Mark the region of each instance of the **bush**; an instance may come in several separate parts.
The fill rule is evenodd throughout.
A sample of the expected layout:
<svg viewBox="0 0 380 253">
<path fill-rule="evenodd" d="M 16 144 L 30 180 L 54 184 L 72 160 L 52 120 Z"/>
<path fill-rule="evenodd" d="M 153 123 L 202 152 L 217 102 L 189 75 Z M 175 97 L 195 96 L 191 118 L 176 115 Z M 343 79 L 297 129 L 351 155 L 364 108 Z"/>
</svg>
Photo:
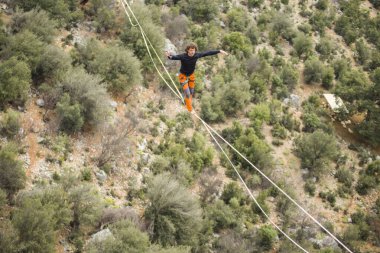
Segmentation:
<svg viewBox="0 0 380 253">
<path fill-rule="evenodd" d="M 80 108 L 80 114 L 83 118 L 85 123 L 87 123 L 95 125 L 105 121 L 109 114 L 110 110 L 109 101 L 109 97 L 99 77 L 88 74 L 82 69 L 76 68 L 67 72 L 63 79 L 63 81 L 59 83 L 59 87 L 69 95 L 70 100 L 70 106 L 74 105 L 76 107 Z M 77 108 L 70 108 L 76 113 Z"/>
<path fill-rule="evenodd" d="M 231 8 L 227 13 L 227 24 L 231 31 L 236 31 L 243 32 L 246 30 L 249 23 L 249 17 L 245 10 L 243 8 L 235 7 L 233 8 Z"/>
<path fill-rule="evenodd" d="M 260 8 L 260 7 L 264 1 L 265 0 L 248 0 L 248 7 L 253 8 Z"/>
<path fill-rule="evenodd" d="M 55 83 L 61 81 L 65 74 L 71 67 L 71 57 L 61 48 L 49 45 L 44 51 L 42 55 L 36 71 L 36 74 L 39 79 L 45 82 L 54 84 Z"/>
<path fill-rule="evenodd" d="M 18 155 L 16 146 L 12 144 L 8 144 L 0 149 L 0 188 L 4 189 L 9 195 L 13 195 L 15 193 L 19 190 L 24 188 L 26 179 L 25 171 L 22 167 L 22 163 L 16 159 Z"/>
<path fill-rule="evenodd" d="M 366 67 L 371 59 L 371 53 L 370 49 L 366 44 L 363 39 L 359 39 L 361 40 L 356 41 L 355 46 L 356 51 L 355 55 L 355 59 L 362 65 Z"/>
<path fill-rule="evenodd" d="M 39 40 L 37 36 L 29 31 L 25 30 L 15 35 L 10 37 L 7 44 L 2 53 L 6 58 L 17 57 L 15 58 L 21 59 L 27 63 L 28 63 L 29 67 L 32 71 L 34 73 L 39 64 L 46 44 Z"/>
<path fill-rule="evenodd" d="M 338 182 L 345 184 L 343 185 L 349 188 L 351 187 L 354 179 L 352 174 L 349 170 L 345 169 L 339 169 L 335 174 L 335 178 L 337 178 Z"/>
<path fill-rule="evenodd" d="M 221 198 L 227 205 L 230 201 L 230 200 L 234 198 L 235 199 L 240 203 L 243 199 L 244 198 L 242 189 L 240 187 L 236 182 L 231 182 L 225 186 L 222 194 Z"/>
<path fill-rule="evenodd" d="M 311 58 L 305 62 L 304 76 L 306 84 L 321 83 L 322 79 L 322 75 L 324 67 L 321 62 L 317 59 L 315 58 Z"/>
<path fill-rule="evenodd" d="M 84 123 L 83 115 L 82 117 L 81 113 L 82 109 L 79 103 L 77 102 L 72 102 L 69 94 L 65 93 L 61 99 L 57 104 L 57 109 L 58 115 L 60 119 L 60 129 L 69 133 L 73 133 L 81 130 L 82 127 Z"/>
<path fill-rule="evenodd" d="M 18 112 L 11 109 L 8 109 L 0 122 L 0 129 L 3 134 L 9 138 L 14 138 L 18 134 L 21 127 L 21 120 L 20 115 Z"/>
<path fill-rule="evenodd" d="M 320 130 L 318 130 L 312 133 L 304 135 L 296 140 L 296 152 L 297 156 L 301 158 L 302 166 L 304 168 L 308 168 L 311 174 L 317 176 L 321 175 L 325 168 L 328 161 L 334 158 L 337 152 L 337 149 L 334 138 L 328 134 L 325 133 Z"/>
<path fill-rule="evenodd" d="M 55 20 L 50 19 L 48 13 L 43 10 L 39 10 L 33 9 L 27 12 L 16 12 L 12 18 L 11 29 L 13 33 L 17 33 L 21 31 L 28 30 L 37 36 L 38 38 L 47 43 L 51 43 L 58 32 L 56 28 L 58 24 Z"/>
<path fill-rule="evenodd" d="M 314 182 L 310 179 L 308 179 L 305 184 L 304 187 L 305 191 L 311 196 L 314 196 L 315 194 L 316 186 Z"/>
<path fill-rule="evenodd" d="M 0 243 L 1 247 L 0 252 L 3 253 L 15 253 L 20 252 L 19 249 L 19 240 L 18 236 L 19 236 L 17 231 L 12 224 L 8 219 L 1 219 L 0 222 Z"/>
<path fill-rule="evenodd" d="M 293 26 L 292 20 L 290 19 L 288 15 L 284 15 L 284 13 L 276 13 L 272 18 L 271 30 L 270 34 L 271 42 L 275 46 L 274 42 L 276 42 L 278 37 L 281 37 L 289 41 L 291 41 L 295 36 L 295 32 Z"/>
<path fill-rule="evenodd" d="M 333 86 L 334 76 L 334 69 L 331 67 L 324 67 L 322 73 L 322 85 L 325 89 L 329 89 Z"/>
<path fill-rule="evenodd" d="M 257 240 L 259 245 L 265 250 L 270 250 L 272 247 L 277 236 L 277 231 L 275 230 L 271 227 L 267 225 L 263 225 L 258 231 L 258 235 Z"/>
<path fill-rule="evenodd" d="M 287 65 L 284 66 L 281 71 L 280 78 L 281 78 L 284 85 L 286 85 L 289 91 L 293 91 L 295 88 L 298 82 L 298 71 L 293 67 L 287 64 Z"/>
<path fill-rule="evenodd" d="M 226 205 L 223 201 L 219 200 L 217 200 L 213 205 L 209 205 L 207 208 L 207 213 L 209 218 L 212 222 L 213 226 L 213 230 L 216 232 L 220 231 L 221 229 L 230 228 L 237 226 L 237 218 L 234 214 L 230 206 Z"/>
<path fill-rule="evenodd" d="M 81 58 L 81 62 L 85 65 L 88 71 L 93 74 L 99 74 L 108 85 L 109 90 L 115 93 L 125 93 L 130 91 L 135 86 L 141 83 L 142 79 L 139 60 L 135 57 L 133 55 L 131 51 L 124 49 L 116 45 L 108 45 L 107 47 L 103 47 L 97 40 L 90 40 L 85 47 L 79 47 L 78 51 Z"/>
<path fill-rule="evenodd" d="M 238 55 L 242 55 L 246 57 L 248 57 L 252 52 L 252 47 L 249 40 L 243 33 L 239 32 L 232 32 L 224 36 L 223 41 L 223 47 L 230 52 Z"/>
<path fill-rule="evenodd" d="M 163 245 L 171 245 L 175 244 L 188 245 L 194 245 L 197 239 L 201 223 L 201 210 L 198 203 L 186 189 L 181 186 L 178 182 L 166 174 L 162 174 L 155 177 L 148 188 L 148 197 L 151 203 L 149 207 L 146 210 L 144 216 L 151 222 L 152 230 L 152 239 Z"/>
<path fill-rule="evenodd" d="M 12 220 L 14 227 L 18 230 L 20 239 L 20 245 L 24 252 L 34 252 L 49 253 L 54 251 L 55 245 L 54 223 L 53 218 L 53 209 L 42 205 L 41 201 L 37 199 L 32 199 L 24 198 L 18 210 L 15 211 L 14 216 Z"/>
<path fill-rule="evenodd" d="M 315 5 L 316 8 L 320 10 L 325 10 L 329 7 L 329 3 L 328 0 L 319 0 Z"/>
<path fill-rule="evenodd" d="M 329 38 L 323 37 L 322 39 L 321 37 L 319 44 L 317 44 L 315 48 L 317 52 L 321 55 L 321 59 L 326 59 L 331 58 L 332 54 L 334 54 L 334 53 L 336 49 L 334 43 Z"/>
<path fill-rule="evenodd" d="M 52 15 L 52 17 L 54 17 L 62 21 L 69 21 L 71 17 L 69 9 L 69 6 L 65 0 L 15 0 L 13 4 L 19 6 L 26 11 L 29 11 L 38 8 L 38 7 L 46 11 Z"/>
<path fill-rule="evenodd" d="M 154 69 L 143 39 L 141 35 L 139 27 L 133 27 L 127 19 L 122 32 L 120 36 L 119 36 L 122 42 L 131 49 L 133 50 L 134 54 L 141 62 L 144 69 L 148 70 L 152 70 Z M 133 4 L 132 8 L 136 16 L 144 30 L 146 35 L 149 39 L 157 52 L 162 52 L 164 46 L 165 40 L 164 33 L 161 32 L 161 28 L 155 24 L 150 15 L 145 14 L 150 12 L 145 5 L 137 4 Z M 154 53 L 152 49 L 151 49 L 152 56 Z"/>
<path fill-rule="evenodd" d="M 368 165 L 366 170 L 361 172 L 361 173 L 356 186 L 356 190 L 359 194 L 364 195 L 366 195 L 370 190 L 379 186 L 380 182 L 379 176 L 380 172 L 380 161 L 376 161 Z"/>
<path fill-rule="evenodd" d="M 298 33 L 297 37 L 294 39 L 293 44 L 294 49 L 298 57 L 303 57 L 308 58 L 312 53 L 312 49 L 313 45 L 312 41 L 310 37 L 302 33 Z"/>
<path fill-rule="evenodd" d="M 180 1 L 180 5 L 181 9 L 187 16 L 192 18 L 193 21 L 200 22 L 208 22 L 215 18 L 217 16 L 218 12 L 218 3 L 213 1 L 214 2 L 206 2 L 202 0 L 182 0 L 184 1 Z"/>
<path fill-rule="evenodd" d="M 12 57 L 12 58 L 1 63 L 0 64 L 0 106 L 2 106 L 9 102 L 20 102 L 22 103 L 26 101 L 30 86 L 31 80 L 31 73 L 29 68 L 27 64 L 23 61 L 19 61 L 16 57 Z"/>
<path fill-rule="evenodd" d="M 83 233 L 94 227 L 99 221 L 101 214 L 104 205 L 99 195 L 99 192 L 95 188 L 88 184 L 84 184 L 80 185 L 74 186 L 68 191 L 68 200 L 72 208 L 73 217 L 71 222 L 74 232 L 81 232 Z"/>
<path fill-rule="evenodd" d="M 147 235 L 139 230 L 132 222 L 123 220 L 113 224 L 109 228 L 114 236 L 107 236 L 104 240 L 92 240 L 88 247 L 88 253 L 108 253 L 119 252 L 142 253 L 148 253 L 148 249 L 150 245 L 149 239 Z"/>
</svg>

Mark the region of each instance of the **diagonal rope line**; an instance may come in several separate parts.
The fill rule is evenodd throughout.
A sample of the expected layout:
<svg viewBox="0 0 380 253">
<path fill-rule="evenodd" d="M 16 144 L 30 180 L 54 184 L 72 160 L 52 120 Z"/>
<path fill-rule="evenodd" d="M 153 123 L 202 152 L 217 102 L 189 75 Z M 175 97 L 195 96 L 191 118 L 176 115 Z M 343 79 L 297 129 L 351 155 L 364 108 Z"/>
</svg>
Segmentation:
<svg viewBox="0 0 380 253">
<path fill-rule="evenodd" d="M 121 0 L 124 9 L 132 26 L 139 26 L 140 30 L 141 33 L 144 39 L 144 42 L 147 47 L 149 55 L 151 59 L 154 64 L 156 69 L 159 73 L 160 76 L 169 87 L 171 87 L 163 77 L 160 71 L 158 71 L 155 63 L 146 42 L 147 41 L 161 64 L 170 80 L 171 80 L 173 86 L 175 87 L 176 91 L 180 98 L 183 104 L 184 104 L 184 100 L 182 96 L 182 93 L 178 90 L 177 86 L 161 59 L 150 40 L 143 29 L 134 13 L 130 6 L 126 0 Z M 128 8 L 131 13 L 137 24 L 133 24 L 133 23 L 129 14 L 125 7 L 126 4 Z"/>
<path fill-rule="evenodd" d="M 197 118 L 201 120 L 204 126 L 208 132 L 220 149 L 224 155 L 226 157 L 236 173 L 250 196 L 254 201 L 261 211 L 272 225 L 278 230 L 287 238 L 301 250 L 304 252 L 308 253 L 310 253 L 306 250 L 295 241 L 289 236 L 279 227 L 274 223 L 260 205 L 254 196 L 236 168 L 222 147 L 216 139 L 212 132 L 210 131 L 209 126 L 207 126 L 203 120 L 196 114 L 194 114 Z"/>
<path fill-rule="evenodd" d="M 354 253 L 338 239 L 328 230 L 316 219 L 311 215 L 291 197 L 275 183 L 268 177 L 259 169 L 243 155 L 232 145 L 221 136 L 210 126 L 201 118 L 196 114 L 195 114 L 198 119 L 206 126 L 221 139 L 232 149 L 242 157 L 246 161 L 257 171 L 265 178 L 282 193 L 290 200 L 310 218 L 320 227 L 336 241 L 345 249 L 349 252 Z M 139 27 L 149 54 L 154 65 L 161 78 L 163 79 L 165 83 L 172 91 L 177 97 L 181 97 L 180 98 L 183 103 L 183 97 L 178 95 L 170 86 L 164 78 L 157 67 L 150 52 L 147 42 L 145 33 L 143 29 L 139 23 L 133 11 L 130 6 L 126 0 L 121 0 L 125 10 L 125 3 L 133 16 Z M 168 73 L 166 68 L 163 64 L 163 66 L 167 73 Z M 128 12 L 125 13 L 129 16 Z M 152 46 L 153 50 L 155 48 Z"/>
</svg>

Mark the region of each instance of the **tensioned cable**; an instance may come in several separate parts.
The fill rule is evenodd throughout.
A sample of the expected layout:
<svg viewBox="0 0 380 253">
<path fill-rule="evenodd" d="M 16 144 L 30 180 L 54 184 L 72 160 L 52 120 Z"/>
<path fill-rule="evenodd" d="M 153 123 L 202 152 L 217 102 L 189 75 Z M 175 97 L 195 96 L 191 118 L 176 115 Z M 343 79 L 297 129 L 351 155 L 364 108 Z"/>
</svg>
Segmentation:
<svg viewBox="0 0 380 253">
<path fill-rule="evenodd" d="M 156 56 L 159 61 L 164 69 L 167 75 L 171 81 L 173 86 L 175 87 L 177 94 L 179 94 L 179 97 L 181 97 L 181 101 L 184 105 L 184 100 L 181 93 L 178 89 L 175 83 L 167 69 L 161 59 L 150 40 L 143 29 L 138 20 L 127 1 L 125 0 L 121 0 L 124 9 L 132 26 L 139 26 L 141 32 L 143 37 L 145 37 L 144 41 L 144 42 L 146 46 L 146 42 L 145 40 L 147 40 L 152 49 Z M 137 24 L 133 24 L 128 12 L 126 9 L 124 4 L 126 4 L 128 8 L 135 20 Z M 154 62 L 150 52 L 149 47 L 147 47 L 152 62 Z M 170 85 L 168 85 L 166 80 L 163 81 L 170 87 Z M 160 73 L 159 74 L 162 78 L 162 74 Z M 156 70 L 158 71 L 157 68 L 156 66 Z"/>
<path fill-rule="evenodd" d="M 178 95 L 173 89 L 167 82 L 167 81 L 159 70 L 153 58 L 151 53 L 147 42 L 147 38 L 141 26 L 138 22 L 136 17 L 133 15 L 134 17 L 137 22 L 137 27 L 138 25 L 141 33 L 150 58 L 156 70 L 161 78 L 174 94 L 184 103 L 183 97 L 182 96 L 178 89 L 174 84 L 174 86 L 178 93 Z M 121 0 L 121 3 L 123 7 L 125 12 L 127 15 L 132 26 L 136 26 L 136 24 L 133 24 L 133 23 L 126 8 L 125 7 L 123 0 Z M 126 2 L 125 2 L 130 10 L 131 10 L 128 3 Z M 153 45 L 152 48 L 154 49 Z"/>
<path fill-rule="evenodd" d="M 316 219 L 311 215 L 291 197 L 276 184 L 251 162 L 243 155 L 232 145 L 227 141 L 201 118 L 195 114 L 200 121 L 211 130 L 221 139 L 232 149 L 237 153 L 246 161 L 257 171 L 265 178 L 282 193 L 290 200 L 310 218 L 327 233 L 336 241 L 349 252 L 354 253 L 338 239 L 328 230 Z M 145 33 L 142 28 L 137 19 L 133 11 L 130 6 L 126 0 L 121 0 L 125 3 L 130 11 L 139 27 L 143 37 L 145 38 Z M 155 66 L 157 71 L 161 77 L 163 79 L 162 75 L 156 66 L 152 57 L 151 58 L 150 50 L 146 42 L 146 38 L 144 41 L 151 59 Z M 170 86 L 165 79 L 165 84 L 167 84 L 170 89 L 178 96 Z M 129 15 L 125 8 L 124 4 L 122 3 L 126 12 L 129 18 Z M 183 103 L 183 99 L 181 95 L 181 100 Z M 164 66 L 163 66 L 166 71 L 167 71 L 166 67 Z M 152 48 L 154 48 L 153 45 Z"/>
<path fill-rule="evenodd" d="M 216 139 L 213 134 L 203 120 L 195 113 L 194 114 L 197 118 L 201 120 L 206 129 L 213 139 L 229 162 L 238 176 L 240 180 L 244 186 L 250 196 L 254 201 L 264 215 L 272 225 L 276 228 L 287 238 L 300 249 L 304 252 L 309 252 L 306 250 L 295 241 L 289 236 L 279 227 L 274 223 L 260 205 L 254 196 L 236 168 L 222 147 Z"/>
</svg>

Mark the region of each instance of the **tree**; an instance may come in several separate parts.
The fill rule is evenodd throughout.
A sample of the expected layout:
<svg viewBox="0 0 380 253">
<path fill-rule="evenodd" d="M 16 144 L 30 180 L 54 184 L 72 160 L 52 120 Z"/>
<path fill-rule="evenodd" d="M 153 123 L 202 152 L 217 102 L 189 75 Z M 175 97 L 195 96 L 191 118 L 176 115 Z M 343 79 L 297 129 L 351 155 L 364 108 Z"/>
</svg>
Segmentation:
<svg viewBox="0 0 380 253">
<path fill-rule="evenodd" d="M 19 190 L 24 188 L 26 179 L 25 171 L 23 170 L 21 162 L 17 160 L 17 147 L 13 144 L 9 144 L 0 149 L 0 188 L 4 189 L 7 193 L 11 196 Z"/>
<path fill-rule="evenodd" d="M 166 174 L 162 174 L 155 177 L 148 188 L 148 197 L 150 201 L 150 206 L 147 207 L 144 215 L 151 223 L 152 240 L 164 245 L 172 245 L 176 244 L 187 245 L 193 245 L 196 243 L 201 223 L 201 210 L 198 201 L 184 188 L 175 180 Z"/>
<path fill-rule="evenodd" d="M 29 67 L 24 61 L 20 61 L 15 57 L 10 58 L 10 59 L 0 63 L 0 106 L 2 106 L 9 102 L 18 102 L 22 103 L 26 101 L 30 86 L 31 80 L 31 73 Z"/>
<path fill-rule="evenodd" d="M 53 219 L 53 209 L 51 208 L 44 207 L 38 199 L 32 199 L 24 198 L 21 203 L 18 210 L 15 211 L 14 216 L 12 222 L 19 233 L 19 244 L 22 252 L 34 252 L 49 253 L 54 251 L 55 243 L 55 237 Z"/>
<path fill-rule="evenodd" d="M 28 30 L 37 36 L 38 38 L 47 43 L 51 43 L 57 33 L 56 27 L 58 26 L 57 22 L 49 17 L 48 13 L 43 10 L 33 9 L 27 12 L 16 12 L 12 18 L 11 29 L 13 33 L 18 33 L 24 30 Z"/>
<path fill-rule="evenodd" d="M 295 149 L 297 156 L 301 158 L 302 167 L 309 169 L 311 174 L 316 176 L 320 176 L 323 172 L 326 166 L 328 161 L 332 159 L 336 156 L 337 150 L 336 144 L 334 138 L 320 130 L 316 130 L 316 131 L 310 134 L 304 135 L 296 140 L 295 145 L 296 145 Z"/>
</svg>

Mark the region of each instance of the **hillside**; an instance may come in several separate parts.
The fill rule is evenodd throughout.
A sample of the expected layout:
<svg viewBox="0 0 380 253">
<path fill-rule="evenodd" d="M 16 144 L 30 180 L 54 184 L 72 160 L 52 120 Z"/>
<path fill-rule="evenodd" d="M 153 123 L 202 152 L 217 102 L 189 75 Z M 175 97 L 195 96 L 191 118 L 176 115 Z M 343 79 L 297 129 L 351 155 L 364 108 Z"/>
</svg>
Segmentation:
<svg viewBox="0 0 380 253">
<path fill-rule="evenodd" d="M 160 252 L 164 253 L 261 252 L 321 252 L 380 252 L 380 5 L 378 1 L 238 0 L 177 0 L 122 1 L 110 0 L 0 0 L 0 252 Z M 182 54 L 190 42 L 196 43 L 197 51 L 224 50 L 198 60 L 195 75 L 195 95 L 192 102 L 196 115 L 189 113 L 176 95 L 176 88 L 182 93 L 177 74 L 181 63 L 165 56 L 165 50 L 172 55 Z M 327 229 L 328 234 L 276 187 L 278 186 Z M 213 139 L 198 115 L 223 138 Z M 237 169 L 253 196 L 248 193 L 233 167 Z M 334 94 L 337 100 L 331 101 L 323 94 Z M 257 169 L 273 180 L 268 181 Z M 241 156 L 227 145 L 237 148 Z M 289 240 L 283 233 L 293 239 L 299 246 Z M 257 167 L 250 166 L 245 157 Z"/>
</svg>

